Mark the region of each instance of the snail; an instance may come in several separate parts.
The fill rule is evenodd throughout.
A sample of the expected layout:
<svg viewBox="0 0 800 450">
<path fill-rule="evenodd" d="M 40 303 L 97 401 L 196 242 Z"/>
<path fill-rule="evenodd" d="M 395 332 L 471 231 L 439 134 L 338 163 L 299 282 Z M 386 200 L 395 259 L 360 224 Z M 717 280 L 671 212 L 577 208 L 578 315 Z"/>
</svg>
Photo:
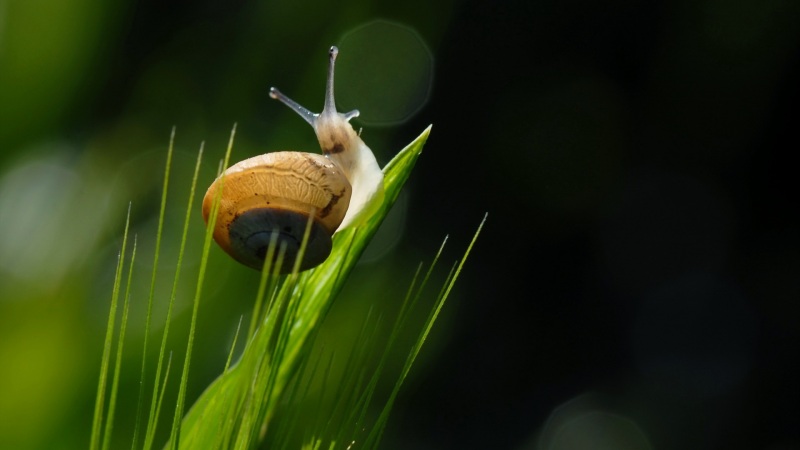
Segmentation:
<svg viewBox="0 0 800 450">
<path fill-rule="evenodd" d="M 206 224 L 219 188 L 223 187 L 213 237 L 221 248 L 240 263 L 261 271 L 268 253 L 274 255 L 272 263 L 282 254 L 281 273 L 291 273 L 309 222 L 311 229 L 299 270 L 303 271 L 317 266 L 329 256 L 332 248 L 332 235 L 337 231 L 360 224 L 381 205 L 384 193 L 383 174 L 372 152 L 348 122 L 359 115 L 358 109 L 343 114 L 336 111 L 334 95 L 334 64 L 339 50 L 334 45 L 329 52 L 329 62 L 324 105 L 321 113 L 315 114 L 284 95 L 274 87 L 270 89 L 270 97 L 279 100 L 305 119 L 315 130 L 323 154 L 288 151 L 281 151 L 259 155 L 232 165 L 211 184 L 203 200 L 202 213 Z M 270 242 L 276 249 L 269 253 Z"/>
</svg>

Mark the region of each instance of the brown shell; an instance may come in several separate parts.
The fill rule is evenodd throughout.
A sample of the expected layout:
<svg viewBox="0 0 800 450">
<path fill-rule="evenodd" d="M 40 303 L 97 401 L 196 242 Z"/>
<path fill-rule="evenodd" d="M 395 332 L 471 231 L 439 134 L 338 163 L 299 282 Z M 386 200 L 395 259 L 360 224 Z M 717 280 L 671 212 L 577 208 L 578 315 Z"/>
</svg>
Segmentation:
<svg viewBox="0 0 800 450">
<path fill-rule="evenodd" d="M 237 255 L 230 242 L 230 225 L 240 216 L 249 211 L 264 208 L 299 213 L 306 217 L 313 213 L 315 222 L 332 235 L 340 225 L 347 211 L 351 195 L 351 186 L 344 174 L 323 155 L 308 153 L 283 151 L 260 155 L 240 162 L 227 169 L 209 188 L 203 200 L 202 211 L 206 223 L 223 177 L 224 181 L 218 216 L 214 232 L 214 239 L 225 251 L 236 259 L 242 261 L 241 255 Z"/>
</svg>

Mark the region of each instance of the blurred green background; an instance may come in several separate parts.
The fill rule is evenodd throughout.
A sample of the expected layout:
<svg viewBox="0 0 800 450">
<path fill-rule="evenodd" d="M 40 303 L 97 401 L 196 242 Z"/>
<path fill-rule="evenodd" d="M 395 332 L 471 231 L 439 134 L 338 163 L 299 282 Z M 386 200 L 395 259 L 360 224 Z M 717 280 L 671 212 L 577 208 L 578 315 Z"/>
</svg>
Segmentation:
<svg viewBox="0 0 800 450">
<path fill-rule="evenodd" d="M 212 181 L 233 124 L 238 123 L 234 160 L 278 149 L 317 151 L 309 126 L 267 96 L 273 85 L 314 111 L 321 108 L 327 47 L 340 45 L 337 85 L 339 107 L 362 110 L 354 123 L 382 165 L 431 122 L 435 127 L 404 195 L 331 314 L 327 337 L 344 345 L 354 336 L 370 304 L 391 314 L 421 260 L 430 260 L 445 234 L 451 235 L 447 264 L 459 256 L 486 210 L 490 220 L 391 418 L 384 448 L 637 449 L 800 449 L 798 374 L 800 347 L 800 237 L 794 167 L 788 157 L 800 147 L 791 112 L 799 101 L 800 4 L 792 1 L 478 1 L 404 2 L 204 1 L 0 0 L 0 449 L 86 448 L 115 261 L 129 201 L 139 246 L 125 369 L 137 373 L 165 154 L 172 126 L 178 130 L 163 252 L 157 283 L 162 301 L 170 290 L 189 178 L 201 141 L 206 147 L 200 190 Z M 213 248 L 188 392 L 192 399 L 221 371 L 240 316 L 247 318 L 258 276 Z M 200 245 L 188 248 L 170 346 L 180 357 Z M 136 373 L 124 376 L 118 432 L 126 433 L 137 388 Z M 189 243 L 200 243 L 203 227 L 198 203 Z M 156 304 L 155 324 L 165 315 L 165 301 Z"/>
</svg>

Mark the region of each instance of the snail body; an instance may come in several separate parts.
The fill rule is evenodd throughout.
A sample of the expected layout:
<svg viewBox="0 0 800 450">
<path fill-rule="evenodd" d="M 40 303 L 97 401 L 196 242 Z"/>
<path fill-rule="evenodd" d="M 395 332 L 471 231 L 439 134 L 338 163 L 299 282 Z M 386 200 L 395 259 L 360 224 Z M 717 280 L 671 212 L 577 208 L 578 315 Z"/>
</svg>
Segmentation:
<svg viewBox="0 0 800 450">
<path fill-rule="evenodd" d="M 336 111 L 333 90 L 334 62 L 339 51 L 333 46 L 329 53 L 330 58 L 324 108 L 320 114 L 312 113 L 272 87 L 269 96 L 284 103 L 306 120 L 314 128 L 323 154 L 283 151 L 259 155 L 234 164 L 212 183 L 204 197 L 202 209 L 204 220 L 208 223 L 213 203 L 221 187 L 220 203 L 213 236 L 222 249 L 239 262 L 260 271 L 268 254 L 273 254 L 273 265 L 281 257 L 280 271 L 285 274 L 293 269 L 309 222 L 311 228 L 304 255 L 299 267 L 301 271 L 315 267 L 327 258 L 332 248 L 332 236 L 336 231 L 359 224 L 383 202 L 383 175 L 372 152 L 350 125 L 349 120 L 359 115 L 357 110 L 342 114 Z M 274 251 L 269 251 L 270 245 L 274 245 Z"/>
</svg>

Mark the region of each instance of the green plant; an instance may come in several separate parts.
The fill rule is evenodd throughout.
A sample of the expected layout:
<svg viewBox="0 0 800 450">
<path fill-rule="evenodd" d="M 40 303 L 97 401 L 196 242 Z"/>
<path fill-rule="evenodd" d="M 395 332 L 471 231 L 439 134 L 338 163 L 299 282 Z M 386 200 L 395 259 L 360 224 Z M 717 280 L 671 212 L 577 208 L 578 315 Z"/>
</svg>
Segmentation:
<svg viewBox="0 0 800 450">
<path fill-rule="evenodd" d="M 193 302 L 192 319 L 167 448 L 255 448 L 264 443 L 276 448 L 297 448 L 300 441 L 305 448 L 344 448 L 357 441 L 359 448 L 374 448 L 378 446 L 396 397 L 433 325 L 482 227 L 482 221 L 462 260 L 452 267 L 442 287 L 435 296 L 435 301 L 389 393 L 378 401 L 377 386 L 381 377 L 386 377 L 389 349 L 398 344 L 400 332 L 408 325 L 410 313 L 424 293 L 445 243 L 427 270 L 419 266 L 387 339 L 377 339 L 378 316 L 370 315 L 362 326 L 357 344 L 346 358 L 338 388 L 331 391 L 327 409 L 319 409 L 315 420 L 301 422 L 292 407 L 307 400 L 312 384 L 329 381 L 334 357 L 325 360 L 310 351 L 319 327 L 363 251 L 397 198 L 421 151 L 430 131 L 430 126 L 384 168 L 386 196 L 378 211 L 360 227 L 343 230 L 335 235 L 332 254 L 323 264 L 309 271 L 278 277 L 276 268 L 267 265 L 263 270 L 251 322 L 246 333 L 246 345 L 237 363 L 231 364 L 235 343 L 223 371 L 184 415 L 186 388 L 190 371 L 196 321 L 204 286 L 213 222 L 207 228 Z M 129 228 L 126 224 L 114 285 L 99 380 L 91 441 L 91 449 L 109 448 L 114 421 L 116 392 L 127 317 L 129 295 L 126 288 L 119 334 L 115 339 L 116 316 L 125 267 Z M 172 362 L 165 352 L 169 323 L 176 291 L 202 153 L 202 146 L 197 160 L 179 253 L 179 260 L 153 383 L 153 389 L 145 423 L 136 423 L 131 441 L 135 449 L 143 433 L 141 448 L 152 449 Z M 168 153 L 154 264 L 154 281 L 163 223 L 172 151 L 172 143 Z M 106 409 L 106 393 L 113 341 L 117 343 L 117 357 Z M 155 293 L 151 287 L 147 312 L 148 330 Z M 235 132 L 234 127 L 222 167 L 227 166 Z M 143 416 L 143 393 L 140 393 L 136 418 Z M 146 376 L 145 351 L 141 367 L 142 386 Z M 132 273 L 129 269 L 126 284 L 130 285 Z M 129 265 L 135 256 L 135 240 Z"/>
</svg>

